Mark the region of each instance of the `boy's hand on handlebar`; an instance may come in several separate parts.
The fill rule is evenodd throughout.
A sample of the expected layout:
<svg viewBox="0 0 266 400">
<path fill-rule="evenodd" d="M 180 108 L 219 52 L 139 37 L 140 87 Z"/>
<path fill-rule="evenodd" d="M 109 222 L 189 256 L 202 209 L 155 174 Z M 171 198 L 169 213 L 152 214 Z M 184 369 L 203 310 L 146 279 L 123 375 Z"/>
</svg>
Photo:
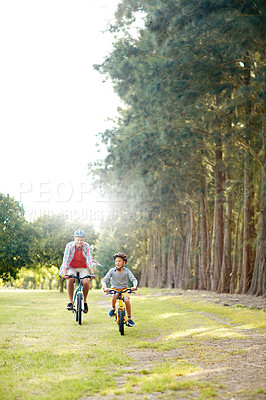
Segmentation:
<svg viewBox="0 0 266 400">
<path fill-rule="evenodd" d="M 137 287 L 133 286 L 131 289 L 131 291 L 136 291 L 137 289 Z"/>
<path fill-rule="evenodd" d="M 103 289 L 105 291 L 103 292 L 109 293 L 110 292 L 110 288 L 107 288 L 107 287 Z"/>
</svg>

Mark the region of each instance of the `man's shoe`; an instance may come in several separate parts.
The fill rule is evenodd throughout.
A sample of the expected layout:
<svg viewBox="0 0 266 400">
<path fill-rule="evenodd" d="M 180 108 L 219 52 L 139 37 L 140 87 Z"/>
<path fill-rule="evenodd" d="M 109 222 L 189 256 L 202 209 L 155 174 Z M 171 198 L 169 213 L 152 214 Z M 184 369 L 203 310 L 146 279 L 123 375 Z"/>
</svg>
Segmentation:
<svg viewBox="0 0 266 400">
<path fill-rule="evenodd" d="M 86 303 L 84 303 L 84 310 L 83 311 L 85 314 L 88 313 L 88 304 Z"/>
<path fill-rule="evenodd" d="M 130 318 L 127 322 L 127 325 L 131 327 L 135 325 L 134 321 L 131 319 Z"/>
<path fill-rule="evenodd" d="M 67 307 L 65 308 L 68 310 L 73 310 L 73 303 L 68 303 Z"/>
<path fill-rule="evenodd" d="M 116 310 L 112 309 L 110 310 L 108 315 L 110 316 L 108 317 L 113 317 L 115 315 L 115 311 Z"/>
</svg>

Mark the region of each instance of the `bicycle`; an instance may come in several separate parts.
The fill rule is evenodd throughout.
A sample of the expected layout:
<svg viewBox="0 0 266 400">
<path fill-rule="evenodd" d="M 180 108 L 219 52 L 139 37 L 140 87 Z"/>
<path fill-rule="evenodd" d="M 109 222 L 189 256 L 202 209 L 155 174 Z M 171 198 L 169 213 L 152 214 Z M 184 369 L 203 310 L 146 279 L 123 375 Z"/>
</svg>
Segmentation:
<svg viewBox="0 0 266 400">
<path fill-rule="evenodd" d="M 127 292 L 129 293 L 133 293 L 136 291 L 133 291 L 129 288 L 126 289 L 122 291 L 117 291 L 113 289 L 109 289 L 111 290 L 105 294 L 118 294 L 117 300 L 119 300 L 119 302 L 117 306 L 116 307 L 115 315 L 115 319 L 118 325 L 119 331 L 121 335 L 124 335 L 124 325 L 129 326 L 127 322 L 126 308 L 125 307 L 123 303 L 123 294 Z"/>
<path fill-rule="evenodd" d="M 81 287 L 82 287 L 82 283 L 83 279 L 87 278 L 91 279 L 91 275 L 87 275 L 83 277 L 84 278 L 79 277 L 79 273 L 77 271 L 77 276 L 73 275 L 68 275 L 67 274 L 68 278 L 73 278 L 78 281 L 76 282 L 78 283 L 74 294 L 73 307 L 72 312 L 75 313 L 74 318 L 75 316 L 75 321 L 79 323 L 80 326 L 82 323 L 82 312 L 84 309 L 84 299 Z"/>
</svg>

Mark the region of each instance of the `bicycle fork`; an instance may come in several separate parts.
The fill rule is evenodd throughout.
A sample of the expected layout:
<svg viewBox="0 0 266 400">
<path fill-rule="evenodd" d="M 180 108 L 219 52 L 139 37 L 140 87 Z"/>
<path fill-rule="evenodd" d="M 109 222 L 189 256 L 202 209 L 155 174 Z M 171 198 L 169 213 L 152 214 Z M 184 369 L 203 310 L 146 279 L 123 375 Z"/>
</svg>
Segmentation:
<svg viewBox="0 0 266 400">
<path fill-rule="evenodd" d="M 124 323 L 127 324 L 127 321 L 126 312 L 125 308 L 123 304 L 123 300 L 121 299 L 119 299 L 119 305 L 117 309 L 117 312 L 115 314 L 116 320 L 119 324 L 120 319 L 119 315 L 121 310 L 122 312 L 123 310 L 123 313 Z"/>
</svg>

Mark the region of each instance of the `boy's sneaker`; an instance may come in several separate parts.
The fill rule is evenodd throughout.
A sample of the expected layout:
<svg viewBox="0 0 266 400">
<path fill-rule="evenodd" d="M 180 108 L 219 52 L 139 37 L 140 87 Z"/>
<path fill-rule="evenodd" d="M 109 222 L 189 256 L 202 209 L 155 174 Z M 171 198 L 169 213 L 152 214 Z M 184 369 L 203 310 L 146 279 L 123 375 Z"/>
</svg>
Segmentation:
<svg viewBox="0 0 266 400">
<path fill-rule="evenodd" d="M 68 303 L 67 307 L 65 308 L 68 310 L 72 310 L 73 308 L 73 303 Z"/>
<path fill-rule="evenodd" d="M 116 310 L 112 309 L 110 310 L 108 315 L 110 316 L 108 317 L 113 317 L 115 315 L 115 311 Z"/>
<path fill-rule="evenodd" d="M 131 319 L 130 318 L 127 322 L 128 326 L 132 327 L 133 326 L 135 325 L 134 321 Z"/>
</svg>

